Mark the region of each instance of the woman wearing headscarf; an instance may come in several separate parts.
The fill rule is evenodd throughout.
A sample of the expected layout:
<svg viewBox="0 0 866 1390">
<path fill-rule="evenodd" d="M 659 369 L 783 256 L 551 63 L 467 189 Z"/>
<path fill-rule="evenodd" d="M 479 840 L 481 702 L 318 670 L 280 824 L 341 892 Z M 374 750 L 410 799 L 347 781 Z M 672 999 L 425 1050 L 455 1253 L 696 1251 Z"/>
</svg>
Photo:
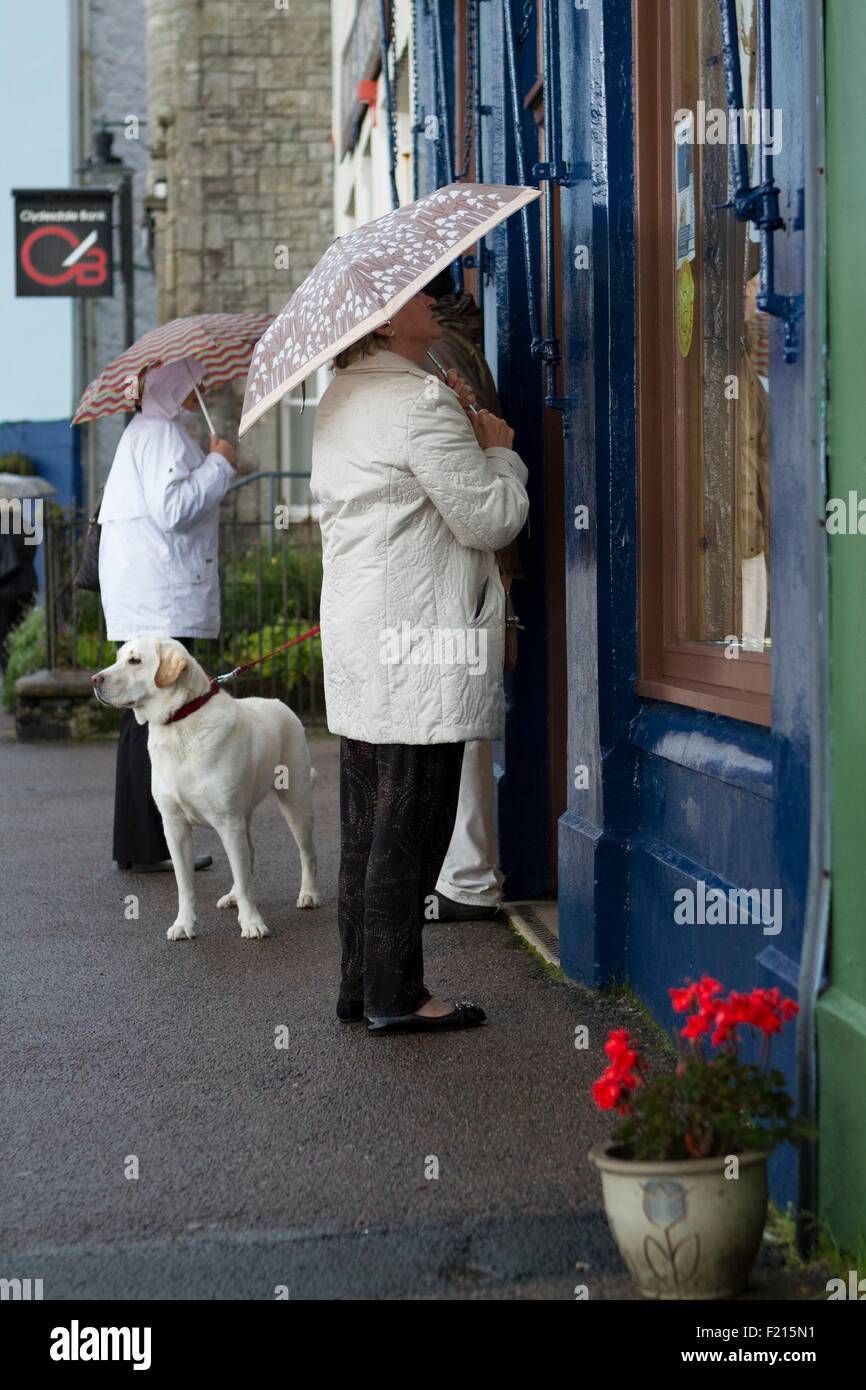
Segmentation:
<svg viewBox="0 0 866 1390">
<path fill-rule="evenodd" d="M 430 294 L 418 293 L 384 325 L 337 358 L 334 378 L 316 411 L 311 488 L 321 510 L 324 570 L 320 620 L 328 727 L 341 737 L 341 851 L 338 910 L 343 962 L 337 1012 L 342 1021 L 366 1019 L 370 1033 L 433 1031 L 476 1026 L 486 1019 L 479 1004 L 434 998 L 425 984 L 422 939 L 425 916 L 435 917 L 437 880 L 454 827 L 465 741 L 500 736 L 504 717 L 503 681 L 504 595 L 495 555 L 518 534 L 527 517 L 526 467 L 511 447 L 513 431 L 488 411 L 467 415 L 472 394 L 456 373 L 449 373 L 450 390 L 425 368 L 426 353 L 441 335 Z"/>
<path fill-rule="evenodd" d="M 112 464 L 100 509 L 99 579 L 108 639 L 121 644 L 145 632 L 177 637 L 181 641 L 218 636 L 220 624 L 218 557 L 219 504 L 234 477 L 236 457 L 230 443 L 213 435 L 206 455 L 182 424 L 199 408 L 194 389 L 206 371 L 193 357 L 147 371 L 140 407 L 123 433 Z M 172 868 L 158 810 L 152 797 L 147 725 L 138 725 L 132 710 L 122 711 L 117 756 L 113 855 L 120 868 L 144 872 Z M 205 867 L 212 861 L 202 856 L 195 867 Z"/>
</svg>

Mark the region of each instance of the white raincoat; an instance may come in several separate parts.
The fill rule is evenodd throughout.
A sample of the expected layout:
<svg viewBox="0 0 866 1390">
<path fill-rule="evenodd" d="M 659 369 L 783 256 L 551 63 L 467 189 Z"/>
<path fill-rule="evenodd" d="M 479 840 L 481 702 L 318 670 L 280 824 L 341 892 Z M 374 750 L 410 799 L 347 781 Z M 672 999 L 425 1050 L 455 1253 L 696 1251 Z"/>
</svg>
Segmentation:
<svg viewBox="0 0 866 1390">
<path fill-rule="evenodd" d="M 117 448 L 99 512 L 100 534 L 99 567 L 100 586 L 109 640 L 122 641 L 147 632 L 184 637 L 216 637 L 220 629 L 220 605 L 218 566 L 219 503 L 235 474 L 227 459 L 218 453 L 205 454 L 177 420 L 183 402 L 196 382 L 205 374 L 201 364 L 191 359 L 147 372 L 141 410 L 129 423 Z"/>
<path fill-rule="evenodd" d="M 503 683 L 504 595 L 495 555 L 519 533 L 528 515 L 527 468 L 513 450 L 499 447 L 482 450 L 455 393 L 413 363 L 386 349 L 337 371 L 316 412 L 311 489 L 321 508 L 324 568 L 320 618 L 328 725 L 331 732 L 371 743 L 430 744 L 492 738 L 501 735 L 504 719 Z"/>
</svg>

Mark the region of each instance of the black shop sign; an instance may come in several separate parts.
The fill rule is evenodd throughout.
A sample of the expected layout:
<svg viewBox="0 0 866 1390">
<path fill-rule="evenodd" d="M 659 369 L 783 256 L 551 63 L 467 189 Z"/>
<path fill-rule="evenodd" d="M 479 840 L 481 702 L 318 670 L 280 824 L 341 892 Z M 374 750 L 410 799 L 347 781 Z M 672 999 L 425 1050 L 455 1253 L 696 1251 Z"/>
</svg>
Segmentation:
<svg viewBox="0 0 866 1390">
<path fill-rule="evenodd" d="M 65 190 L 14 190 L 15 218 L 16 296 L 56 296 L 82 298 L 112 296 L 113 289 L 112 191 L 91 189 Z"/>
</svg>

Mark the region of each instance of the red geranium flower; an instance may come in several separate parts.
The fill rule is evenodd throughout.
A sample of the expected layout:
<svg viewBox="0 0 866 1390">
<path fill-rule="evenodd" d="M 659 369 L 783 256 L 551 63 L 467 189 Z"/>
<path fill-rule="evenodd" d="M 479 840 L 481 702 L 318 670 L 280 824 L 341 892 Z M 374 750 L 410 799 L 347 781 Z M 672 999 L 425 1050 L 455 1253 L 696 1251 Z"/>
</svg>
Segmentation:
<svg viewBox="0 0 866 1390">
<path fill-rule="evenodd" d="M 668 992 L 672 1000 L 672 1006 L 674 1011 L 679 1013 L 688 1011 L 696 997 L 697 987 L 694 983 L 683 988 L 671 987 Z"/>
<path fill-rule="evenodd" d="M 600 1109 L 607 1110 L 615 1108 L 620 1103 L 621 1089 L 620 1080 L 607 1071 L 602 1077 L 594 1082 L 592 1086 L 592 1092 L 593 1098 Z"/>
<path fill-rule="evenodd" d="M 714 1013 L 707 1010 L 701 1010 L 700 1012 L 692 1014 L 681 1031 L 682 1036 L 690 1040 L 697 1040 L 703 1035 L 710 1031 L 713 1025 Z"/>
</svg>

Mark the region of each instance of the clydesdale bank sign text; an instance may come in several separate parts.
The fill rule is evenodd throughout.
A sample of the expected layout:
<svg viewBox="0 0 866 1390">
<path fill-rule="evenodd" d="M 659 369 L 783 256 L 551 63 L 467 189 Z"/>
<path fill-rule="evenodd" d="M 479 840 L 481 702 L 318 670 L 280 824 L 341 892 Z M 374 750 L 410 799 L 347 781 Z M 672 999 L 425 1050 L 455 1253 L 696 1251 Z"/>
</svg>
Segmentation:
<svg viewBox="0 0 866 1390">
<path fill-rule="evenodd" d="M 15 218 L 16 296 L 103 297 L 113 294 L 112 221 L 113 193 L 107 190 L 14 190 Z"/>
</svg>

